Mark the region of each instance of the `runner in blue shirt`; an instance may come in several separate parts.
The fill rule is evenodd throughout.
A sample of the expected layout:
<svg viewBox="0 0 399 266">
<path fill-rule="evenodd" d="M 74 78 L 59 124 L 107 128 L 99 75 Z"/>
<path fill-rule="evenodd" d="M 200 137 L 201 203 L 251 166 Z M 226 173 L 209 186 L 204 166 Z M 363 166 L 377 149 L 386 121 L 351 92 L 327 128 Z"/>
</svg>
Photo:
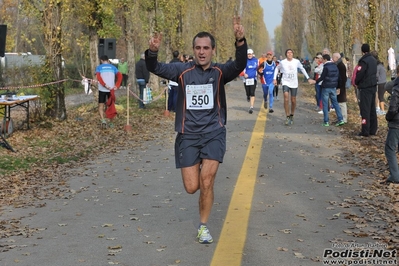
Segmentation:
<svg viewBox="0 0 399 266">
<path fill-rule="evenodd" d="M 246 94 L 250 99 L 250 107 L 248 112 L 251 114 L 253 113 L 253 108 L 255 100 L 255 91 L 257 84 L 257 78 L 258 60 L 254 55 L 254 53 L 252 49 L 248 49 L 247 52 L 247 63 L 246 67 L 244 71 L 245 85 Z"/>
<path fill-rule="evenodd" d="M 274 73 L 276 67 L 276 63 L 272 60 L 273 58 L 273 52 L 269 51 L 266 56 L 267 56 L 266 62 L 265 60 L 260 66 L 259 64 L 258 73 L 261 77 L 260 79 L 262 84 L 264 103 L 264 108 L 267 109 L 269 107 L 269 112 L 272 113 L 275 111 L 271 108 L 273 108 L 274 96 L 273 94 L 274 90 L 274 85 L 273 81 Z M 268 103 L 268 95 L 269 97 L 269 106 Z"/>
</svg>

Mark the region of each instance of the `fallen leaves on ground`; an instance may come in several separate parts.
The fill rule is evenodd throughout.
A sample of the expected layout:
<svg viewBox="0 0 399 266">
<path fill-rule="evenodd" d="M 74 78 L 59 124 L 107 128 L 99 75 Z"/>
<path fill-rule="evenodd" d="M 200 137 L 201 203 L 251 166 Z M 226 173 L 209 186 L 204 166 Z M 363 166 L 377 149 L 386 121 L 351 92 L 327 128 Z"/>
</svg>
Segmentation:
<svg viewBox="0 0 399 266">
<path fill-rule="evenodd" d="M 137 109 L 137 100 L 131 100 L 129 125 L 133 128 L 130 132 L 124 130 L 128 122 L 126 113 L 120 112 L 117 117 L 113 120 L 114 128 L 101 129 L 97 105 L 91 103 L 68 109 L 68 119 L 62 122 L 49 120 L 43 121 L 30 120 L 31 130 L 16 130 L 7 138 L 7 142 L 11 145 L 16 153 L 0 146 L 0 214 L 8 207 L 19 208 L 29 206 L 39 208 L 46 205 L 42 200 L 64 197 L 80 191 L 69 191 L 67 182 L 69 169 L 85 165 L 92 158 L 96 158 L 101 154 L 111 154 L 116 153 L 123 149 L 134 149 L 141 146 L 142 141 L 162 138 L 167 130 L 173 131 L 173 117 L 164 117 L 164 105 L 163 101 L 152 103 L 145 110 Z M 3 218 L 0 222 L 0 239 L 22 234 L 28 237 L 35 233 L 37 229 L 21 227 L 18 220 Z M 12 118 L 16 120 L 25 114 L 16 112 L 17 116 Z M 112 193 L 120 193 L 121 189 L 115 188 Z"/>
<path fill-rule="evenodd" d="M 29 162 L 26 166 L 22 165 L 19 170 L 0 174 L 0 205 L 2 209 L 11 206 L 15 208 L 27 206 L 41 207 L 44 203 L 38 200 L 63 197 L 68 193 L 66 169 L 80 165 L 102 153 L 117 153 L 121 147 L 128 149 L 138 147 L 141 141 L 159 138 L 165 130 L 173 130 L 173 118 L 163 116 L 163 103 L 144 110 L 133 108 L 130 114 L 130 124 L 133 130 L 127 133 L 123 130 L 126 123 L 126 116 L 121 113 L 115 121 L 115 128 L 102 130 L 99 128 L 97 108 L 87 106 L 68 111 L 69 120 L 63 122 L 47 121 L 38 122 L 32 121 L 32 130 L 16 131 L 7 139 L 17 152 L 13 153 L 3 148 L 0 149 L 1 165 L 11 164 L 17 167 L 24 163 Z M 345 212 L 336 213 L 332 218 L 339 218 L 351 220 L 354 226 L 344 230 L 346 234 L 357 237 L 370 237 L 376 241 L 386 243 L 389 248 L 399 248 L 399 228 L 398 224 L 399 210 L 399 187 L 394 185 L 388 186 L 380 185 L 378 181 L 386 178 L 389 174 L 383 149 L 387 132 L 386 123 L 384 117 L 379 116 L 379 131 L 377 135 L 369 138 L 362 138 L 356 136 L 360 129 L 359 111 L 351 96 L 348 101 L 349 123 L 339 129 L 342 136 L 340 143 L 331 143 L 342 148 L 342 154 L 333 158 L 339 163 L 352 165 L 356 168 L 344 173 L 340 182 L 350 186 L 353 182 L 357 182 L 363 187 L 358 192 L 358 197 L 354 199 L 343 199 L 343 202 L 330 202 L 330 209 L 355 207 L 360 209 L 363 214 L 362 218 L 357 215 Z M 23 235 L 28 237 L 35 233 L 36 229 L 21 227 L 18 220 L 0 220 L 0 237 L 11 240 L 12 236 Z M 312 103 L 315 97 L 308 92 L 307 102 Z M 281 229 L 282 233 L 289 234 L 292 229 Z M 295 253 L 295 257 L 303 258 L 301 253 Z M 318 257 L 310 260 L 319 261 Z M 135 216 L 131 220 L 139 220 Z M 285 251 L 285 247 L 278 250 Z M 143 230 L 137 226 L 138 231 Z M 334 241 L 346 241 L 342 239 Z M 120 192 L 115 189 L 115 193 Z"/>
<path fill-rule="evenodd" d="M 385 141 L 388 130 L 385 116 L 378 116 L 378 121 L 379 129 L 376 136 L 366 137 L 358 137 L 361 127 L 361 119 L 359 116 L 359 111 L 353 91 L 347 91 L 348 99 L 348 123 L 339 128 L 342 136 L 339 143 L 335 143 L 336 146 L 341 147 L 342 154 L 333 158 L 339 163 L 350 164 L 358 170 L 349 170 L 343 177 L 340 182 L 347 185 L 357 182 L 362 188 L 355 199 L 343 199 L 343 202 L 330 203 L 335 206 L 343 208 L 348 208 L 351 206 L 359 209 L 364 216 L 362 217 L 352 214 L 345 213 L 344 218 L 354 222 L 353 228 L 344 231 L 349 235 L 356 237 L 370 237 L 378 242 L 387 244 L 387 248 L 394 249 L 399 249 L 399 186 L 395 185 L 388 186 L 379 184 L 379 181 L 385 180 L 389 176 L 389 171 L 384 152 Z M 314 94 L 313 96 L 308 89 L 307 94 L 308 102 L 314 102 Z M 338 218 L 339 214 L 335 214 L 332 218 Z"/>
</svg>

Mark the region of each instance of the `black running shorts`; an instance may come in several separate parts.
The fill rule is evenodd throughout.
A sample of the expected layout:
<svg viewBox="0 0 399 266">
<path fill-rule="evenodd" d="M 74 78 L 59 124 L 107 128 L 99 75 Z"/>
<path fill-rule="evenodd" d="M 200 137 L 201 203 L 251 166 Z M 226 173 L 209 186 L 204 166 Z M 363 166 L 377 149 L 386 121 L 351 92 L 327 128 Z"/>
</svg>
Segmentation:
<svg viewBox="0 0 399 266">
<path fill-rule="evenodd" d="M 107 92 L 99 91 L 99 99 L 98 103 L 106 103 L 107 100 L 110 96 L 110 92 Z"/>
<path fill-rule="evenodd" d="M 223 161 L 224 155 L 226 151 L 226 129 L 227 128 L 223 127 L 219 129 L 208 133 L 202 134 L 184 134 L 178 133 L 176 137 L 175 146 L 175 158 L 176 168 L 180 168 L 189 167 L 194 165 L 198 163 L 203 159 L 209 159 L 219 161 L 221 164 Z"/>
<path fill-rule="evenodd" d="M 255 79 L 254 83 L 255 81 L 254 85 L 245 85 L 246 95 L 249 96 L 254 97 L 255 95 L 256 85 L 257 87 L 257 82 Z"/>
<path fill-rule="evenodd" d="M 291 97 L 295 97 L 297 96 L 297 92 L 298 88 L 291 88 L 285 85 L 283 85 L 283 93 L 287 92 L 291 92 Z"/>
</svg>

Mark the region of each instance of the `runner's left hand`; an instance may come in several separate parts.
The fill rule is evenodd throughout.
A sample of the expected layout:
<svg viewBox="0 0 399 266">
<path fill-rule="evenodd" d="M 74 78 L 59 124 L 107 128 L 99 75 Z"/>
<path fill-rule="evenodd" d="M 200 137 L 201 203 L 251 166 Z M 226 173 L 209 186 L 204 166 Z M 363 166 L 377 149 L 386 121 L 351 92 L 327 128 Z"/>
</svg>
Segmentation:
<svg viewBox="0 0 399 266">
<path fill-rule="evenodd" d="M 236 40 L 238 40 L 244 38 L 245 35 L 244 28 L 241 24 L 240 19 L 241 21 L 240 16 L 234 16 L 233 18 L 234 32 Z"/>
</svg>

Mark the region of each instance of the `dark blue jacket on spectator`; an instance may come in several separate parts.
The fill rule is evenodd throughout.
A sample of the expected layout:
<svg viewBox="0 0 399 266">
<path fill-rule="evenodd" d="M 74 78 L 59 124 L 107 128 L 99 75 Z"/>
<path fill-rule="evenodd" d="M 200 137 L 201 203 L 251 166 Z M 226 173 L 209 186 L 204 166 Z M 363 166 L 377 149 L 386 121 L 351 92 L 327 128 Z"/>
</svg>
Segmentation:
<svg viewBox="0 0 399 266">
<path fill-rule="evenodd" d="M 336 88 L 338 87 L 339 75 L 339 71 L 337 65 L 333 62 L 329 61 L 324 64 L 322 73 L 320 77 L 316 82 L 319 83 L 323 81 L 321 85 L 322 88 Z"/>
</svg>

